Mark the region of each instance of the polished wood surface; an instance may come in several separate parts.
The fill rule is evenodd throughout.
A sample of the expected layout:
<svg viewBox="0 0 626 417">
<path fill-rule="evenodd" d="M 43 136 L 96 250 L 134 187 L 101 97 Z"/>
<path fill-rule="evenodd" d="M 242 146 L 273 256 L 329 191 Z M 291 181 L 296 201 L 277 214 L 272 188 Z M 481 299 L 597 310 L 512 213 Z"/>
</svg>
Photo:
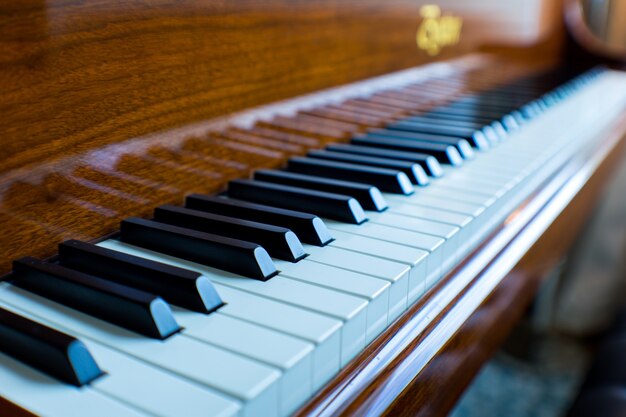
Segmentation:
<svg viewBox="0 0 626 417">
<path fill-rule="evenodd" d="M 229 179 L 249 176 L 255 169 L 281 166 L 287 158 L 403 116 L 428 109 L 464 91 L 480 90 L 557 61 L 562 44 L 558 24 L 547 38 L 539 38 L 515 48 L 499 45 L 501 33 L 490 31 L 486 14 L 454 11 L 464 18 L 462 42 L 445 48 L 434 58 L 416 47 L 415 38 L 424 1 L 332 0 L 244 0 L 228 2 L 189 0 L 175 2 L 106 0 L 83 2 L 64 0 L 28 0 L 0 5 L 0 86 L 2 90 L 0 126 L 0 228 L 0 276 L 10 270 L 10 260 L 26 255 L 45 257 L 55 255 L 57 242 L 68 239 L 94 240 L 117 230 L 121 219 L 130 215 L 149 217 L 153 208 L 164 203 L 181 203 L 185 194 L 221 192 Z M 486 243 L 375 341 L 304 408 L 298 415 L 363 415 L 366 410 L 395 415 L 444 415 L 518 320 L 535 293 L 541 276 L 567 248 L 583 221 L 616 159 L 615 150 L 592 176 L 576 198 L 543 235 L 532 234 L 545 216 L 541 209 L 523 224 L 503 225 L 497 234 L 509 236 L 506 246 L 494 249 Z M 251 124 L 232 123 L 233 112 L 431 62 L 448 60 L 480 49 L 525 60 L 513 64 L 481 55 L 473 66 L 451 64 L 445 77 L 430 75 L 400 91 L 379 90 L 367 101 L 358 95 L 253 120 Z M 500 261 L 521 258 L 511 273 L 507 273 L 491 293 L 488 284 Z M 29 414 L 0 398 L 0 416 Z M 526 256 L 516 245 L 529 238 L 538 240 Z M 563 171 L 573 177 L 573 170 L 586 166 L 584 160 L 575 160 Z M 601 155 L 615 144 L 610 137 L 593 156 Z M 537 194 L 519 209 L 524 214 L 533 202 L 546 196 Z M 557 198 L 556 192 L 540 206 L 546 211 Z M 568 181 L 561 175 L 551 181 Z M 490 259 L 477 267 L 478 260 Z"/>
<path fill-rule="evenodd" d="M 572 244 L 599 200 L 601 192 L 626 151 L 626 112 L 600 143 L 586 155 L 576 155 L 526 201 L 471 255 L 373 342 L 297 415 L 302 416 L 354 416 L 367 414 L 393 416 L 444 416 L 449 412 L 478 371 L 499 347 L 532 301 L 542 280 L 560 261 Z M 450 297 L 434 317 L 426 320 L 424 315 L 433 313 L 427 309 L 446 291 Z"/>
<path fill-rule="evenodd" d="M 10 402 L 5 399 L 0 397 L 0 415 L 4 416 L 13 417 L 33 417 L 33 414 L 22 408 Z"/>
<path fill-rule="evenodd" d="M 202 120 L 250 107 L 435 60 L 416 48 L 415 35 L 420 19 L 419 9 L 424 2 L 359 0 L 346 1 L 326 0 L 321 1 L 245 0 L 226 2 L 191 0 L 173 2 L 157 1 L 98 0 L 93 2 L 28 0 L 17 2 L 5 2 L 0 7 L 0 48 L 2 63 L 0 70 L 0 88 L 3 92 L 0 128 L 3 146 L 0 152 L 0 173 L 58 156 L 65 156 L 103 145 Z M 469 35 L 457 46 L 444 49 L 437 59 L 449 58 L 476 47 L 474 33 L 481 33 L 471 20 L 465 30 Z"/>
<path fill-rule="evenodd" d="M 129 215 L 146 216 L 155 204 L 180 202 L 186 192 L 218 192 L 230 178 L 246 176 L 255 168 L 279 166 L 289 155 L 303 153 L 307 148 L 342 138 L 359 122 L 326 120 L 324 128 L 293 129 L 292 120 L 275 120 L 270 130 L 259 124 L 256 136 L 230 130 L 205 139 L 206 131 L 198 133 L 203 139 L 188 140 L 175 152 L 134 146 L 135 139 L 205 121 L 246 108 L 436 60 L 446 59 L 479 48 L 485 37 L 484 13 L 467 16 L 459 45 L 444 47 L 436 58 L 417 48 L 416 37 L 423 1 L 329 0 L 318 1 L 244 0 L 234 2 L 101 0 L 92 2 L 27 0 L 0 4 L 0 88 L 2 92 L 0 126 L 0 227 L 4 232 L 0 240 L 0 276 L 8 271 L 10 260 L 27 254 L 42 257 L 54 255 L 56 243 L 68 238 L 93 239 L 115 230 L 119 219 Z M 304 115 L 308 126 L 320 120 Z M 177 140 L 165 137 L 162 141 L 169 146 Z"/>
<path fill-rule="evenodd" d="M 280 167 L 290 155 L 302 155 L 310 148 L 320 147 L 329 142 L 345 140 L 353 134 L 376 125 L 364 120 L 348 120 L 302 111 L 288 116 L 280 113 L 252 120 L 253 126 L 243 127 L 235 123 L 237 116 L 231 116 L 217 128 L 210 120 L 197 129 L 182 128 L 131 139 L 79 152 L 82 146 L 76 146 L 66 155 L 54 154 L 54 159 L 9 171 L 0 176 L 0 225 L 6 232 L 0 238 L 0 275 L 10 272 L 10 261 L 22 256 L 50 257 L 56 253 L 56 244 L 67 239 L 93 240 L 116 231 L 120 220 L 129 216 L 149 217 L 154 206 L 167 203 L 181 203 L 185 194 L 221 192 L 230 179 L 249 176 L 254 169 Z M 419 111 L 450 99 L 464 90 L 485 88 L 487 84 L 501 82 L 531 70 L 534 66 L 509 64 L 503 61 L 501 70 L 488 70 L 495 57 L 478 56 L 473 60 L 460 61 L 457 65 L 444 64 L 446 77 L 434 73 L 415 85 L 418 89 L 423 85 L 428 100 L 416 100 L 420 93 L 407 91 L 402 99 L 384 96 L 385 86 L 378 88 L 379 94 L 367 101 L 373 106 L 390 110 L 383 119 L 391 120 L 413 111 Z M 342 87 L 352 97 L 343 102 L 359 101 L 358 91 Z M 429 88 L 441 89 L 437 98 L 430 97 Z M 323 112 L 329 105 L 325 104 L 308 110 Z M 494 73 L 489 77 L 484 77 L 487 70 Z M 343 109 L 342 115 L 355 114 Z M 54 149 L 63 154 L 64 148 Z M 408 96 L 415 102 L 406 101 Z"/>
</svg>

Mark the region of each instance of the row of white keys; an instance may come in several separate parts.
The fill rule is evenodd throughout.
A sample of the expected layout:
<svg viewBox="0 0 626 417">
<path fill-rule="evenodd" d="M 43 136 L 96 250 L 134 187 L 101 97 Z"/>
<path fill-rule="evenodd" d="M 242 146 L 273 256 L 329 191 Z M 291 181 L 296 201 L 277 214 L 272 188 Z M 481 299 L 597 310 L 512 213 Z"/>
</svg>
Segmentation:
<svg viewBox="0 0 626 417">
<path fill-rule="evenodd" d="M 388 325 L 388 313 L 390 305 L 390 294 L 391 282 L 382 279 L 327 265 L 310 261 L 306 259 L 293 263 L 274 259 L 274 263 L 280 272 L 280 276 L 308 283 L 362 298 L 367 302 L 366 310 L 367 324 L 365 339 L 366 344 L 372 341 Z"/>
<path fill-rule="evenodd" d="M 395 228 L 422 233 L 443 239 L 442 248 L 442 264 L 441 271 L 442 273 L 451 267 L 455 262 L 455 255 L 458 251 L 460 242 L 459 237 L 460 228 L 453 225 L 416 217 L 412 217 L 406 216 L 389 211 L 381 213 L 368 213 L 369 222 Z"/>
<path fill-rule="evenodd" d="M 418 297 L 423 294 L 425 290 L 424 285 L 428 270 L 427 266 L 428 254 L 430 252 L 424 250 L 405 246 L 397 243 L 385 241 L 359 235 L 344 232 L 337 230 L 333 230 L 332 234 L 336 240 L 329 243 L 328 247 L 335 247 L 372 257 L 387 260 L 406 265 L 410 268 L 409 275 L 407 303 L 407 307 Z"/>
<path fill-rule="evenodd" d="M 278 275 L 265 282 L 247 278 L 181 259 L 159 253 L 113 240 L 109 240 L 98 244 L 104 247 L 137 256 L 195 271 L 204 275 L 214 282 L 264 297 L 323 314 L 340 320 L 344 323 L 341 328 L 341 353 L 340 363 L 344 365 L 361 351 L 365 346 L 365 338 L 367 326 L 367 300 L 363 298 L 288 278 Z"/>
<path fill-rule="evenodd" d="M 399 316 L 407 307 L 410 273 L 411 267 L 403 263 L 369 255 L 329 245 L 322 247 L 303 244 L 305 251 L 308 255 L 307 260 L 314 262 L 339 268 L 384 280 L 390 283 L 389 298 L 388 319 L 385 327 Z"/>
<path fill-rule="evenodd" d="M 407 301 L 407 288 L 409 277 L 409 267 L 403 264 L 332 247 L 328 247 L 309 258 L 319 259 L 320 262 L 305 260 L 296 264 L 276 262 L 279 269 L 283 271 L 284 276 L 364 297 L 368 299 L 368 327 L 366 336 L 368 343 L 387 326 L 389 321 L 389 301 L 393 300 L 393 319 L 406 309 Z M 188 311 L 188 317 L 194 317 L 195 322 L 193 326 L 177 317 L 178 321 L 188 329 L 199 329 L 207 319 Z M 221 335 L 227 331 L 225 327 L 222 332 L 204 331 L 205 337 L 211 336 L 213 340 L 203 339 L 227 348 Z M 230 334 L 233 350 L 252 356 L 257 353 L 252 350 L 247 353 L 233 344 L 242 342 L 239 339 L 244 339 L 244 346 L 248 345 L 245 337 L 237 338 L 238 330 Z M 111 241 L 102 245 L 118 250 L 125 245 Z M 281 387 L 293 386 L 294 381 L 283 377 Z M 280 367 L 287 373 L 289 369 L 290 363 L 280 363 Z M 360 273 L 365 270 L 375 273 L 368 275 Z M 328 375 L 324 375 L 322 381 L 328 380 Z M 221 295 L 220 284 L 216 284 Z M 267 358 L 257 358 L 267 362 Z M 314 247 L 308 247 L 310 253 Z M 302 401 L 302 395 L 296 398 Z M 228 296 L 224 302 L 229 303 Z M 294 399 L 293 405 L 299 403 Z M 276 342 L 268 344 L 274 346 Z M 176 314 L 181 313 L 175 309 Z M 281 357 L 291 358 L 285 355 Z M 335 264 L 339 264 L 339 268 Z"/>
<path fill-rule="evenodd" d="M 90 416 L 97 417 L 108 417 L 112 416 L 127 417 L 146 417 L 146 415 L 119 402 L 89 387 L 81 389 L 47 376 L 31 367 L 0 352 L 0 397 L 32 414 L 44 417 L 83 417 L 88 410 Z"/>
<path fill-rule="evenodd" d="M 420 195 L 412 196 L 403 201 L 396 196 L 391 196 L 385 195 L 391 205 L 389 211 L 395 214 L 411 218 L 415 217 L 420 218 L 427 218 L 433 221 L 437 219 L 456 218 L 447 220 L 448 224 L 458 228 L 457 235 L 457 241 L 453 251 L 448 252 L 446 260 L 443 264 L 441 273 L 429 280 L 429 285 L 440 277 L 459 261 L 460 255 L 464 253 L 464 247 L 472 241 L 481 224 L 477 221 L 487 208 L 483 205 L 475 203 L 461 202 L 455 200 L 443 198 L 434 198 Z"/>
<path fill-rule="evenodd" d="M 105 374 L 86 386 L 78 388 L 61 382 L 49 383 L 59 391 L 74 391 L 74 395 L 90 396 L 89 392 L 95 392 L 115 400 L 133 410 L 150 415 L 172 417 L 183 414 L 187 416 L 198 416 L 213 415 L 223 417 L 240 415 L 241 403 L 211 389 L 179 377 L 112 349 L 101 343 L 73 334 L 81 339 Z M 15 301 L 17 297 L 12 297 L 4 286 L 0 291 L 3 295 L 0 306 L 15 313 L 61 331 L 66 331 L 51 320 L 47 320 L 32 312 L 27 304 L 20 307 L 6 301 Z M 54 414 L 57 409 L 65 417 L 74 410 L 79 415 L 91 414 L 92 409 L 79 403 L 63 403 L 63 394 L 46 406 L 44 414 Z M 38 404 L 39 399 L 37 391 L 41 382 L 36 382 L 49 377 L 41 376 L 30 382 L 29 388 L 35 391 L 24 393 L 28 404 Z M 16 289 L 18 297 L 29 294 Z M 64 387 L 55 387 L 56 383 Z"/>
<path fill-rule="evenodd" d="M 460 169 L 447 168 L 445 176 L 432 182 L 430 187 L 419 188 L 413 196 L 403 197 L 392 195 L 384 196 L 391 202 L 398 204 L 409 204 L 419 206 L 426 206 L 471 215 L 474 223 L 483 219 L 486 227 L 489 223 L 494 226 L 493 216 L 508 199 L 503 198 L 506 194 L 513 195 L 512 191 L 517 188 L 527 176 L 531 174 L 555 153 L 562 149 L 564 141 L 553 143 L 547 147 L 540 143 L 530 143 L 524 140 L 527 136 L 514 141 L 508 142 L 509 147 L 500 147 L 487 154 L 467 163 Z M 546 135 L 554 135 L 561 127 L 551 119 L 552 126 L 542 132 Z M 463 195 L 473 197 L 464 200 L 462 205 L 458 203 L 458 195 L 455 199 L 450 191 L 455 189 Z M 402 210 L 402 214 L 407 215 L 413 214 L 410 208 L 399 207 L 395 204 L 391 206 L 391 211 L 397 211 Z M 475 240 L 482 238 L 490 229 L 486 228 L 475 234 Z M 482 207 L 485 212 L 472 212 L 472 204 Z M 511 170 L 511 165 L 517 169 Z M 450 197 L 444 194 L 450 192 Z"/>
<path fill-rule="evenodd" d="M 173 306 L 172 309 L 177 322 L 184 327 L 183 334 L 187 336 L 222 348 L 259 361 L 280 369 L 282 373 L 278 382 L 280 402 L 279 409 L 279 415 L 285 415 L 293 413 L 297 407 L 313 394 L 313 369 L 312 354 L 314 345 L 300 339 L 235 318 L 217 313 L 206 315 Z"/>
<path fill-rule="evenodd" d="M 469 215 L 454 212 L 443 209 L 416 205 L 394 204 L 388 209 L 388 212 L 409 217 L 433 221 L 459 228 L 457 250 L 461 250 L 463 243 L 471 236 L 473 223 L 472 224 L 473 217 Z"/>
<path fill-rule="evenodd" d="M 503 174 L 499 176 L 481 174 L 491 169 L 497 172 L 500 167 L 488 166 L 488 162 L 495 160 L 498 164 L 502 157 L 496 153 L 498 149 L 494 149 L 491 154 L 482 155 L 478 162 L 471 161 L 460 169 L 446 168 L 446 181 L 438 179 L 432 182 L 431 186 L 417 189 L 415 194 L 405 198 L 393 195 L 384 195 L 389 201 L 395 203 L 390 210 L 406 216 L 416 215 L 415 206 L 421 210 L 426 207 L 444 212 L 451 212 L 468 216 L 471 220 L 469 225 L 465 225 L 462 230 L 468 232 L 462 240 L 465 244 L 458 252 L 454 262 L 466 254 L 468 250 L 490 230 L 488 226 L 494 226 L 493 214 L 501 208 L 499 204 L 505 195 L 515 188 L 524 178 L 520 169 L 515 173 Z M 463 176 L 455 175 L 458 171 Z M 457 181 L 461 177 L 463 181 Z"/>
<path fill-rule="evenodd" d="M 462 256 L 495 225 L 492 216 L 502 209 L 502 204 L 507 201 L 503 197 L 518 186 L 532 171 L 532 161 L 536 167 L 542 160 L 536 161 L 538 155 L 547 155 L 557 151 L 562 144 L 554 144 L 547 149 L 541 144 L 520 140 L 513 141 L 505 146 L 497 148 L 487 155 L 482 155 L 474 161 L 469 161 L 459 169 L 448 168 L 443 178 L 434 180 L 429 187 L 417 187 L 414 196 L 400 196 L 386 193 L 385 197 L 390 203 L 390 212 L 411 217 L 416 215 L 414 207 L 434 209 L 443 212 L 450 212 L 467 215 L 471 221 L 463 227 L 459 226 L 459 230 L 471 231 L 466 234 L 474 237 L 466 241 L 467 245 L 463 250 L 458 250 L 453 258 L 455 262 Z M 453 193 L 455 189 L 463 195 L 473 195 L 472 199 L 461 200 L 457 198 L 451 198 L 443 193 Z M 552 121 L 553 126 L 543 133 L 550 135 L 560 127 Z M 373 215 L 374 222 L 390 213 Z M 421 213 L 420 217 L 434 219 Z M 429 194 L 429 189 L 436 192 Z M 427 286 L 433 283 L 430 279 Z M 400 221 L 399 227 L 404 227 Z"/>
<path fill-rule="evenodd" d="M 278 380 L 281 374 L 278 369 L 179 334 L 170 337 L 164 341 L 155 340 L 123 329 L 9 285 L 5 285 L 0 288 L 0 302 L 16 307 L 34 319 L 85 341 L 92 340 L 151 365 L 175 374 L 206 388 L 221 392 L 226 396 L 242 402 L 242 416 L 279 416 L 279 397 Z"/>
<path fill-rule="evenodd" d="M 372 238 L 378 240 L 394 243 L 428 252 L 428 256 L 426 262 L 426 280 L 430 280 L 441 275 L 444 258 L 444 250 L 447 249 L 443 238 L 414 231 L 411 231 L 367 222 L 360 225 L 355 225 L 337 222 L 332 220 L 323 219 L 332 233 L 339 231 Z M 416 292 L 409 295 L 409 303 L 415 302 L 416 296 L 422 296 L 423 292 Z M 371 253 L 375 253 L 374 246 Z"/>
<path fill-rule="evenodd" d="M 313 374 L 312 379 L 313 391 L 317 390 L 330 380 L 340 369 L 341 335 L 342 321 L 327 316 L 262 297 L 217 283 L 213 283 L 225 304 L 216 313 L 228 316 L 235 317 L 260 326 L 278 331 L 299 338 L 315 345 L 313 356 Z"/>
</svg>

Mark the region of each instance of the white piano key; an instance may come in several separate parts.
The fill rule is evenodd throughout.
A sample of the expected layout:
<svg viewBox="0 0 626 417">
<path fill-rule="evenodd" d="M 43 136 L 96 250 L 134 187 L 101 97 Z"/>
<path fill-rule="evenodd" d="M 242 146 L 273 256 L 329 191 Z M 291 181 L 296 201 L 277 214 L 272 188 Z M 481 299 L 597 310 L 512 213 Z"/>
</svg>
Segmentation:
<svg viewBox="0 0 626 417">
<path fill-rule="evenodd" d="M 452 238 L 451 246 L 454 251 L 446 251 L 445 261 L 442 265 L 444 274 L 456 263 L 466 251 L 466 246 L 472 235 L 474 227 L 476 223 L 473 216 L 445 210 L 438 208 L 415 204 L 405 204 L 394 202 L 388 211 L 391 214 L 398 217 L 406 217 L 409 219 L 423 220 L 438 223 L 450 227 L 455 228 L 456 232 Z"/>
<path fill-rule="evenodd" d="M 445 240 L 442 250 L 443 256 L 442 270 L 444 273 L 451 268 L 456 261 L 459 242 L 459 232 L 461 228 L 444 223 L 436 222 L 419 218 L 400 215 L 390 212 L 384 213 L 371 213 L 370 218 L 370 222 L 374 224 L 378 224 L 427 234 L 441 238 Z"/>
<path fill-rule="evenodd" d="M 492 197 L 498 198 L 505 194 L 513 185 L 510 181 L 499 181 L 498 183 L 483 181 L 477 178 L 473 173 L 465 174 L 460 170 L 453 173 L 457 175 L 450 174 L 433 183 L 433 185 L 439 184 L 443 184 L 453 188 L 465 190 L 478 190 Z"/>
<path fill-rule="evenodd" d="M 345 364 L 360 352 L 365 345 L 365 340 L 367 325 L 367 300 L 362 298 L 339 292 L 287 278 L 276 276 L 264 282 L 239 276 L 202 265 L 162 254 L 113 240 L 109 240 L 98 244 L 104 247 L 198 272 L 206 276 L 211 280 L 218 283 L 282 302 L 314 311 L 342 320 L 342 337 L 341 364 Z"/>
<path fill-rule="evenodd" d="M 424 206 L 399 204 L 393 204 L 388 210 L 388 212 L 435 221 L 452 225 L 464 229 L 472 221 L 473 217 L 469 215 Z"/>
<path fill-rule="evenodd" d="M 391 213 L 395 213 L 401 215 L 435 221 L 451 225 L 459 228 L 458 236 L 459 242 L 457 246 L 457 259 L 467 253 L 469 244 L 475 229 L 476 222 L 474 217 L 467 215 L 430 207 L 416 205 L 400 204 L 394 204 L 387 210 Z"/>
<path fill-rule="evenodd" d="M 313 356 L 313 391 L 317 390 L 332 378 L 340 370 L 341 336 L 342 321 L 316 313 L 255 295 L 216 283 L 213 284 L 226 304 L 219 309 L 219 314 L 234 317 L 305 340 L 315 345 Z"/>
<path fill-rule="evenodd" d="M 351 251 L 405 264 L 411 267 L 409 274 L 408 294 L 418 294 L 425 292 L 425 282 L 427 274 L 427 261 L 429 252 L 424 250 L 405 246 L 394 243 L 363 236 L 343 232 L 338 230 L 334 230 L 333 235 L 336 239 L 328 245 Z M 407 298 L 407 308 L 410 303 L 410 297 Z"/>
<path fill-rule="evenodd" d="M 209 414 L 213 416 L 225 417 L 239 415 L 241 404 L 235 400 L 210 389 L 188 381 L 137 360 L 127 355 L 120 353 L 92 340 L 80 338 L 106 374 L 89 384 L 89 388 L 94 390 L 144 412 L 163 417 L 175 417 L 183 414 L 190 417 L 200 417 Z M 13 306 L 0 302 L 2 307 L 20 315 L 39 321 L 36 317 Z"/>
<path fill-rule="evenodd" d="M 409 295 L 409 304 L 413 303 L 426 289 L 425 287 L 426 283 L 438 280 L 442 273 L 443 253 L 443 245 L 446 240 L 431 235 L 399 229 L 381 225 L 369 223 L 358 225 L 353 225 L 327 220 L 325 220 L 329 229 L 342 231 L 393 243 L 428 251 L 429 255 L 426 259 L 426 281 L 423 285 L 415 284 L 410 284 L 412 291 Z"/>
<path fill-rule="evenodd" d="M 156 416 L 167 417 L 174 417 L 182 415 L 190 417 L 200 417 L 208 415 L 223 417 L 240 415 L 241 404 L 233 399 L 189 381 L 183 379 L 137 360 L 90 340 L 86 340 L 85 344 L 102 365 L 108 374 L 101 380 L 97 380 L 92 384 L 93 388 L 108 395 Z"/>
<path fill-rule="evenodd" d="M 317 285 L 361 297 L 367 300 L 367 320 L 366 343 L 371 342 L 387 325 L 388 321 L 390 282 L 377 278 L 323 264 L 309 261 L 305 259 L 297 263 L 275 260 L 274 261 L 282 276 Z"/>
<path fill-rule="evenodd" d="M 410 267 L 405 264 L 332 246 L 321 247 L 309 245 L 304 245 L 304 249 L 309 255 L 306 259 L 310 261 L 316 262 L 383 279 L 391 283 L 391 287 L 389 291 L 389 302 L 388 323 L 396 319 L 407 307 L 409 277 Z"/>
<path fill-rule="evenodd" d="M 498 169 L 491 166 L 487 166 L 485 167 L 473 167 L 467 170 L 456 168 L 451 168 L 445 172 L 444 176 L 438 179 L 436 183 L 447 184 L 462 184 L 465 186 L 481 188 L 486 192 L 495 192 L 499 190 L 499 188 L 504 186 L 512 179 L 507 177 L 505 178 L 498 176 L 491 176 L 483 171 L 487 169 Z"/>
<path fill-rule="evenodd" d="M 533 158 L 529 156 L 521 153 L 519 149 L 511 150 L 506 150 L 503 148 L 499 148 L 480 158 L 470 162 L 463 167 L 463 169 L 467 168 L 470 172 L 498 180 L 509 179 L 516 176 L 527 162 Z M 451 175 L 455 175 L 453 170 L 447 170 Z"/>
<path fill-rule="evenodd" d="M 461 191 L 449 188 L 444 185 L 438 185 L 435 187 L 424 187 L 419 193 L 430 196 L 436 196 L 442 198 L 450 198 L 448 199 L 478 204 L 486 208 L 493 204 L 497 200 L 493 197 L 476 193 L 471 190 L 465 190 Z"/>
<path fill-rule="evenodd" d="M 83 339 L 92 339 L 109 347 L 179 375 L 187 379 L 222 392 L 243 401 L 243 416 L 279 416 L 279 403 L 278 380 L 281 374 L 279 370 L 249 359 L 178 334 L 170 337 L 164 341 L 155 340 L 136 334 L 9 285 L 0 285 L 0 301 L 13 306 L 32 315 L 37 320 Z"/>
<path fill-rule="evenodd" d="M 280 414 L 285 415 L 291 414 L 313 393 L 312 362 L 312 353 L 314 345 L 299 339 L 231 317 L 217 313 L 205 315 L 173 306 L 175 318 L 184 328 L 183 333 L 188 336 L 252 358 L 281 369 L 283 374 L 279 381 L 281 405 Z"/>
<path fill-rule="evenodd" d="M 415 196 L 415 198 L 407 199 L 405 203 L 437 208 L 444 208 L 449 211 L 470 215 L 474 217 L 478 217 L 484 212 L 485 208 L 482 204 L 478 204 L 469 202 L 463 202 L 446 198 L 437 197 L 435 196 L 422 195 L 420 196 Z"/>
<path fill-rule="evenodd" d="M 148 415 L 108 397 L 89 387 L 81 389 L 54 379 L 0 352 L 0 397 L 35 415 L 46 417 L 82 417 L 86 415 L 97 417 L 147 417 Z"/>
</svg>

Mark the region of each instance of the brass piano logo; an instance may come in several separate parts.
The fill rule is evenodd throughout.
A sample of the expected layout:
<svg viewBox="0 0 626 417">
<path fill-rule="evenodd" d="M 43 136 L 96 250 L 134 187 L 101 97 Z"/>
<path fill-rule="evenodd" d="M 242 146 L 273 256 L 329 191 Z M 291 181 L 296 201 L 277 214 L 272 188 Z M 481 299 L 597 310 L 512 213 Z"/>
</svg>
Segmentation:
<svg viewBox="0 0 626 417">
<path fill-rule="evenodd" d="M 440 53 L 441 49 L 446 46 L 456 45 L 459 42 L 463 23 L 461 17 L 446 15 L 442 16 L 440 7 L 436 5 L 424 5 L 420 10 L 420 14 L 423 19 L 418 29 L 416 37 L 418 48 L 425 51 L 429 55 L 434 56 Z"/>
</svg>

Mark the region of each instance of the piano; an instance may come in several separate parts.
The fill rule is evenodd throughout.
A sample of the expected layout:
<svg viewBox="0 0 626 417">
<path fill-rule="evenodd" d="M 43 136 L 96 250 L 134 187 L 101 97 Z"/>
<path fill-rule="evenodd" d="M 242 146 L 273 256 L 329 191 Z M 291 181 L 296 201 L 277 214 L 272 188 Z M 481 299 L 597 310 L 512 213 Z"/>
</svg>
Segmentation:
<svg viewBox="0 0 626 417">
<path fill-rule="evenodd" d="M 0 181 L 0 415 L 5 416 L 432 416 L 445 415 L 523 315 L 547 273 L 575 241 L 626 146 L 626 74 L 578 47 L 564 30 L 560 2 L 375 1 L 119 1 L 77 2 L 33 0 L 3 4 L 0 9 L 2 64 L 0 71 L 2 94 Z"/>
</svg>

